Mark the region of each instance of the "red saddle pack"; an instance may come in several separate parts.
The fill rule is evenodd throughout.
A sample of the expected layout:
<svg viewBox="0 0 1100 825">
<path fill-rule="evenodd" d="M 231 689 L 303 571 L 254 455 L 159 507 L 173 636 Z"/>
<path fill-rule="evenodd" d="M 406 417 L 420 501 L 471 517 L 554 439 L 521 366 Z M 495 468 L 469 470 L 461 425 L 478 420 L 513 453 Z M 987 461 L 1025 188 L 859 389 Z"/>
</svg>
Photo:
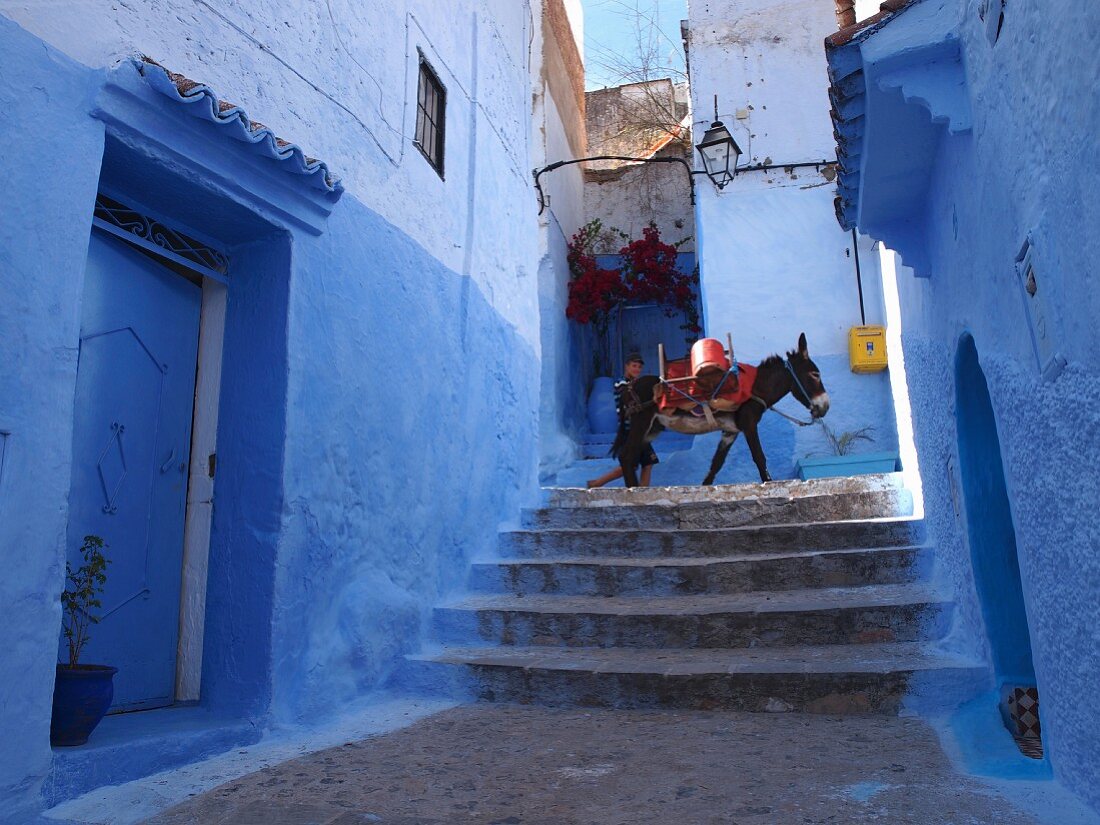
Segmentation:
<svg viewBox="0 0 1100 825">
<path fill-rule="evenodd" d="M 757 371 L 757 367 L 737 362 L 737 369 L 731 371 L 725 349 L 717 339 L 701 339 L 694 344 L 689 357 L 665 362 L 665 380 L 656 387 L 655 398 L 660 413 L 675 409 L 690 411 L 707 402 L 713 410 L 728 411 L 736 409 L 750 398 Z"/>
</svg>

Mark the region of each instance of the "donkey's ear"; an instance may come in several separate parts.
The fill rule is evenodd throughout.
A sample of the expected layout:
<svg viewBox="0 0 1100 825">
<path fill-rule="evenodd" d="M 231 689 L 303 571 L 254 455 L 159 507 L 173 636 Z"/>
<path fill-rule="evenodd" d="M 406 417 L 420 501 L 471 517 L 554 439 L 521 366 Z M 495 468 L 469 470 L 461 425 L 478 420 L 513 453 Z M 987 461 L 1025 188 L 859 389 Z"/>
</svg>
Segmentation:
<svg viewBox="0 0 1100 825">
<path fill-rule="evenodd" d="M 808 357 L 808 351 L 806 337 L 804 331 L 800 336 L 798 343 L 798 352 L 801 356 Z"/>
</svg>

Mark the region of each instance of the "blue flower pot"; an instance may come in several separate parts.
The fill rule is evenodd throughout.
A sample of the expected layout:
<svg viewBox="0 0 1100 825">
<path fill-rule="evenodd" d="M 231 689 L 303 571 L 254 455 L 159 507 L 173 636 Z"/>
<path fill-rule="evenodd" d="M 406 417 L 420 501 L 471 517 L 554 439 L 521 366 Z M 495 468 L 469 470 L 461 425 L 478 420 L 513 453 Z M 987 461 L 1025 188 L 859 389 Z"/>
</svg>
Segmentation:
<svg viewBox="0 0 1100 825">
<path fill-rule="evenodd" d="M 805 480 L 816 478 L 895 472 L 898 468 L 899 460 L 896 453 L 865 453 L 861 454 L 800 459 L 797 463 L 796 468 L 800 479 Z"/>
<path fill-rule="evenodd" d="M 86 744 L 91 733 L 103 718 L 110 706 L 113 698 L 113 677 L 118 668 L 98 665 L 80 665 L 75 668 L 57 664 L 50 737 L 52 746 L 76 746 Z"/>
<path fill-rule="evenodd" d="M 588 419 L 590 432 L 594 434 L 615 434 L 618 428 L 618 416 L 616 410 L 614 391 L 614 379 L 607 377 L 597 377 L 594 381 L 588 400 Z"/>
</svg>

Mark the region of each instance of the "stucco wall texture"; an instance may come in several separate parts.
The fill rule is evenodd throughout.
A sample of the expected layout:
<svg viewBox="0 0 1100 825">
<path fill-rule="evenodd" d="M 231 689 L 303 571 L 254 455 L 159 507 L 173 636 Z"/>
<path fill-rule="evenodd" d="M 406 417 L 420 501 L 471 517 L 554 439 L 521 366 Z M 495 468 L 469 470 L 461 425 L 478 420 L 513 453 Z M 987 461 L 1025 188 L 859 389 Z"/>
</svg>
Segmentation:
<svg viewBox="0 0 1100 825">
<path fill-rule="evenodd" d="M 953 641 L 969 650 L 987 645 L 970 564 L 954 402 L 956 353 L 964 333 L 973 336 L 992 402 L 1012 513 L 1041 706 L 1044 744 L 1056 775 L 1095 807 L 1099 805 L 1100 706 L 1094 699 L 1100 671 L 1095 639 L 1100 613 L 1100 535 L 1094 516 L 1098 489 L 1094 461 L 1100 453 L 1100 375 L 1094 367 L 1100 299 L 1096 287 L 1096 262 L 1100 254 L 1100 194 L 1093 160 L 1100 151 L 1100 102 L 1093 87 L 1100 68 L 1100 27 L 1094 6 L 1069 2 L 1008 4 L 999 38 L 993 43 L 975 3 L 957 4 L 952 35 L 959 42 L 965 85 L 931 89 L 931 96 L 965 93 L 974 120 L 971 132 L 953 136 L 942 134 L 923 190 L 907 178 L 864 178 L 863 188 L 905 187 L 911 191 L 928 277 L 899 276 L 906 360 L 928 520 L 937 543 L 940 571 L 961 599 Z M 1051 383 L 1041 379 L 1014 261 L 1029 233 L 1034 245 L 1035 278 L 1051 312 L 1049 332 L 1069 366 Z M 864 151 L 883 159 L 905 151 L 904 143 L 865 145 Z M 907 11 L 886 27 L 897 37 L 905 33 Z M 859 221 L 878 219 L 867 206 Z M 891 228 L 884 228 L 882 239 L 889 245 Z"/>
<path fill-rule="evenodd" d="M 530 178 L 533 19 L 528 3 L 465 1 L 443 11 L 433 3 L 331 3 L 290 8 L 268 3 L 198 3 L 183 10 L 157 0 L 122 12 L 93 0 L 61 16 L 23 3 L 0 3 L 2 171 L 7 193 L 26 207 L 0 217 L 0 336 L 9 355 L 0 360 L 0 430 L 9 431 L 0 498 L 0 543 L 9 572 L 2 584 L 4 602 L 19 607 L 4 625 L 0 728 L 21 746 L 0 753 L 0 821 L 30 821 L 52 758 L 48 735 L 63 569 L 83 270 L 105 135 L 104 121 L 91 116 L 106 79 L 116 69 L 141 84 L 127 57 L 143 52 L 211 88 L 331 166 L 347 188 L 317 235 L 269 216 L 245 219 L 229 178 L 179 189 L 196 199 L 184 211 L 202 214 L 205 197 L 248 238 L 229 255 L 265 273 L 247 284 L 230 282 L 225 367 L 220 432 L 201 702 L 232 716 L 309 723 L 382 683 L 400 653 L 417 645 L 428 607 L 457 584 L 471 556 L 487 550 L 499 524 L 536 496 L 540 416 L 540 293 L 535 265 L 543 253 Z M 447 152 L 443 180 L 411 144 L 419 53 L 432 63 L 448 91 Z M 156 138 L 240 160 L 240 174 L 251 174 L 246 146 L 197 120 Z M 254 289 L 272 292 L 270 315 L 248 316 Z M 154 94 L 143 99 L 170 123 L 176 104 Z M 249 512 L 251 489 L 270 490 L 269 511 Z M 272 357 L 248 361 L 233 354 L 245 342 Z M 261 383 L 270 394 L 249 400 L 239 388 Z M 248 465 L 250 439 L 262 443 L 262 461 Z M 170 174 L 192 174 L 184 156 Z M 547 288 L 563 321 L 561 293 Z"/>
<path fill-rule="evenodd" d="M 383 214 L 448 268 L 471 276 L 495 306 L 538 349 L 531 290 L 522 278 L 495 279 L 498 252 L 530 244 L 523 221 L 494 221 L 485 200 L 529 189 L 528 143 L 531 127 L 528 69 L 540 57 L 529 52 L 536 21 L 529 3 L 509 0 L 465 0 L 444 10 L 432 0 L 371 1 L 331 0 L 327 3 L 289 5 L 272 0 L 202 0 L 182 8 L 168 0 L 151 0 L 121 14 L 110 0 L 86 0 L 67 14 L 48 14 L 37 4 L 0 0 L 0 13 L 83 65 L 99 69 L 131 54 L 147 54 L 166 67 L 202 81 L 273 128 L 280 137 L 303 146 L 330 164 L 365 205 Z M 448 93 L 446 181 L 441 180 L 408 139 L 415 123 L 418 49 L 432 65 Z"/>
<path fill-rule="evenodd" d="M 51 166 L 54 143 L 40 138 L 49 133 L 79 156 L 88 158 L 87 169 L 72 168 L 53 192 L 62 194 L 40 210 L 8 210 L 0 227 L 0 333 L 6 354 L 0 361 L 0 430 L 10 431 L 0 487 L 0 554 L 7 572 L 0 580 L 0 598 L 11 608 L 9 620 L 0 624 L 0 645 L 4 651 L 0 699 L 4 737 L 20 747 L 6 747 L 0 757 L 0 798 L 5 800 L 3 816 L 30 818 L 37 786 L 49 765 L 48 724 L 61 611 L 58 597 L 64 572 L 65 519 L 60 516 L 68 497 L 73 407 L 81 283 L 64 281 L 58 273 L 83 271 L 102 140 L 91 121 L 70 118 L 69 113 L 87 104 L 93 83 L 74 81 L 63 70 L 76 67 L 49 51 L 11 48 L 1 66 L 0 103 L 5 110 L 5 151 L 0 154 L 0 174 L 9 197 L 24 204 L 39 202 L 42 185 L 40 170 Z M 57 224 L 83 235 L 82 244 L 58 244 L 52 235 Z M 0 35 L 6 42 L 13 25 L 0 19 Z"/>
<path fill-rule="evenodd" d="M 540 475 L 549 475 L 577 458 L 577 442 L 586 425 L 581 333 L 566 317 L 568 270 L 566 257 L 568 237 L 583 223 L 583 172 L 580 164 L 562 167 L 540 177 L 547 204 L 539 218 L 538 300 L 541 335 L 541 382 L 539 427 Z M 544 55 L 540 73 L 534 78 L 533 97 L 534 138 L 530 147 L 532 168 L 539 169 L 552 163 L 585 155 L 584 109 L 582 52 L 575 42 L 560 42 L 565 21 L 581 16 L 579 2 L 559 6 L 547 2 L 532 49 Z"/>
</svg>

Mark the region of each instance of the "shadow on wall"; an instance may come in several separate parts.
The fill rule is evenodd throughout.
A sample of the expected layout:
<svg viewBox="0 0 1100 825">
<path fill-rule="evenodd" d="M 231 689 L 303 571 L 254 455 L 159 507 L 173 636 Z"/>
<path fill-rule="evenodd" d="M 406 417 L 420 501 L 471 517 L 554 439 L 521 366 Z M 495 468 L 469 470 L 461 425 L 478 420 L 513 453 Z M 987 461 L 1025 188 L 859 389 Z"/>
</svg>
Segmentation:
<svg viewBox="0 0 1100 825">
<path fill-rule="evenodd" d="M 1035 677 L 1031 645 L 1011 510 L 1007 492 L 997 428 L 985 376 L 980 364 L 974 340 L 970 335 L 963 335 L 956 357 L 956 399 L 959 455 L 971 560 L 981 609 L 990 645 L 997 683 L 1002 690 L 1008 686 L 1035 686 Z"/>
<path fill-rule="evenodd" d="M 516 327 L 503 318 L 477 283 L 448 268 L 397 227 L 347 193 L 314 246 L 298 245 L 289 338 L 293 360 L 288 388 L 287 491 L 273 642 L 276 717 L 286 720 L 324 716 L 382 684 L 406 651 L 418 649 L 433 603 L 463 585 L 470 558 L 494 549 L 497 524 L 512 516 L 534 488 L 538 438 L 538 355 Z M 398 372 L 413 378 L 397 387 L 384 380 Z M 415 271 L 416 280 L 392 276 Z"/>
</svg>

